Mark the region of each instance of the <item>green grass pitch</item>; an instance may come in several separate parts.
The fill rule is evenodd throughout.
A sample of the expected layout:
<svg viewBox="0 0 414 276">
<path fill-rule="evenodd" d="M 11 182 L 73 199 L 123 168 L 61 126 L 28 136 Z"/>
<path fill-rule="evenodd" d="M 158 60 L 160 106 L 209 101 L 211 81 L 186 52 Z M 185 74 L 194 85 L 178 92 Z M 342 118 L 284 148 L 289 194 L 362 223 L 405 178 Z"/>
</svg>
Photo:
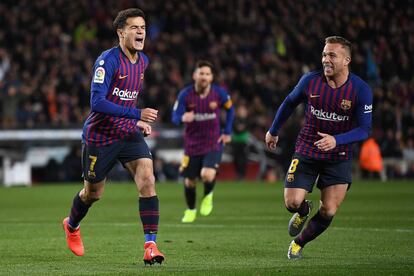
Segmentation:
<svg viewBox="0 0 414 276">
<path fill-rule="evenodd" d="M 414 184 L 407 181 L 388 181 L 387 183 L 375 182 L 355 182 L 330 227 L 322 236 L 306 246 L 303 259 L 294 261 L 288 260 L 286 254 L 291 238 L 286 231 L 290 215 L 284 208 L 282 183 L 271 184 L 244 182 L 219 182 L 216 187 L 214 212 L 208 217 L 199 217 L 192 225 L 183 225 L 180 220 L 185 208 L 182 187 L 174 183 L 162 183 L 157 186 L 161 213 L 158 240 L 159 248 L 166 254 L 166 260 L 162 265 L 144 266 L 142 259 L 143 251 L 143 240 L 142 227 L 138 215 L 136 189 L 133 183 L 108 183 L 102 199 L 94 205 L 82 223 L 82 233 L 85 246 L 85 256 L 75 257 L 66 247 L 61 221 L 68 213 L 74 195 L 82 185 L 41 185 L 29 188 L 0 188 L 0 275 L 138 275 L 142 274 L 169 275 L 414 275 Z M 319 190 L 315 189 L 310 198 L 318 202 Z M 201 199 L 202 187 L 199 183 L 197 204 Z"/>
</svg>

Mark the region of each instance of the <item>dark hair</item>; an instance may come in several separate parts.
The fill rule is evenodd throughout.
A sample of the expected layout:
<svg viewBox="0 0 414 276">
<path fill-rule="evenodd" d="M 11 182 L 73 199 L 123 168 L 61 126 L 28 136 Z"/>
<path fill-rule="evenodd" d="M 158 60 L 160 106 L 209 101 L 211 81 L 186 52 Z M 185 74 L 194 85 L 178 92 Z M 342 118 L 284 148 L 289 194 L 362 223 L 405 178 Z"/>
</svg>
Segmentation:
<svg viewBox="0 0 414 276">
<path fill-rule="evenodd" d="M 195 69 L 197 69 L 203 67 L 209 67 L 214 75 L 214 67 L 212 63 L 206 60 L 198 60 L 196 63 Z"/>
<path fill-rule="evenodd" d="M 340 36 L 330 36 L 325 39 L 325 44 L 329 44 L 327 43 L 334 44 L 338 44 L 342 45 L 349 54 L 351 57 L 352 51 L 352 46 L 351 42 L 350 42 L 346 39 Z"/>
<path fill-rule="evenodd" d="M 142 17 L 146 21 L 145 15 L 143 11 L 141 9 L 135 8 L 131 8 L 129 9 L 123 10 L 118 13 L 114 21 L 113 22 L 113 27 L 115 31 L 118 29 L 122 29 L 126 24 L 127 19 L 131 17 Z"/>
</svg>

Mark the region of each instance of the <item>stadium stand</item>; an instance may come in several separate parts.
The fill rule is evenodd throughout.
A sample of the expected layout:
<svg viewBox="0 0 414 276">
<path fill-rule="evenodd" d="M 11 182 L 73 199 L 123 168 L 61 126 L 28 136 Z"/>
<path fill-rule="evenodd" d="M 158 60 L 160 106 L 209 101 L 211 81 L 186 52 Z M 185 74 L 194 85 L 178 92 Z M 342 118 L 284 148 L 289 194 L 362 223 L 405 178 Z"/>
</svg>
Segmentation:
<svg viewBox="0 0 414 276">
<path fill-rule="evenodd" d="M 354 43 L 352 70 L 370 83 L 374 92 L 373 136 L 380 146 L 388 176 L 399 178 L 414 176 L 414 40 L 414 0 L 366 1 L 351 0 L 346 2 L 322 0 L 294 1 L 232 1 L 220 0 L 202 1 L 157 0 L 153 1 L 135 1 L 147 14 L 149 24 L 145 49 L 152 62 L 146 77 L 146 87 L 143 95 L 145 106 L 160 109 L 158 127 L 170 127 L 170 114 L 178 89 L 190 81 L 193 66 L 197 58 L 209 58 L 217 67 L 217 81 L 229 89 L 236 105 L 243 104 L 248 108 L 247 124 L 250 135 L 257 141 L 262 141 L 275 111 L 302 73 L 320 67 L 320 54 L 324 37 L 335 34 L 342 35 Z M 101 51 L 116 44 L 116 37 L 112 29 L 112 20 L 118 11 L 132 6 L 131 1 L 66 1 L 62 0 L 18 1 L 5 0 L 0 3 L 0 119 L 0 130 L 35 129 L 79 129 L 89 110 L 89 88 L 93 62 Z M 284 168 L 293 148 L 292 141 L 300 122 L 298 116 L 287 124 L 281 138 L 282 151 L 275 157 Z"/>
</svg>

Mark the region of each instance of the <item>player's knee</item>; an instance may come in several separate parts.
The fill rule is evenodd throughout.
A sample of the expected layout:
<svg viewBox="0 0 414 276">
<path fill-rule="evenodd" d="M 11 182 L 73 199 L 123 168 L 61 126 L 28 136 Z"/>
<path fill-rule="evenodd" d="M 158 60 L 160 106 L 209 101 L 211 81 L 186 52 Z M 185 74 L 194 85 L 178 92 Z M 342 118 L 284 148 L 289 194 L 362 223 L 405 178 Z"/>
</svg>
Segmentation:
<svg viewBox="0 0 414 276">
<path fill-rule="evenodd" d="M 139 181 L 141 185 L 140 186 L 144 187 L 148 187 L 153 186 L 155 182 L 155 178 L 153 174 L 146 174 L 148 173 L 144 174 L 140 177 L 139 177 L 138 181 Z"/>
<path fill-rule="evenodd" d="M 145 173 L 136 179 L 139 189 L 139 191 L 140 195 L 145 196 L 151 196 L 155 195 L 155 178 L 153 174 Z"/>
<path fill-rule="evenodd" d="M 196 181 L 191 179 L 186 178 L 184 181 L 184 185 L 188 188 L 195 188 L 196 186 Z"/>
<path fill-rule="evenodd" d="M 303 199 L 302 198 L 288 197 L 290 198 L 285 198 L 285 206 L 288 211 L 292 213 L 298 212 L 297 211 L 300 207 L 303 201 Z"/>
<path fill-rule="evenodd" d="M 324 204 L 322 203 L 320 207 L 319 211 L 321 215 L 322 216 L 326 218 L 333 217 L 336 213 L 339 206 L 335 204 Z"/>
<path fill-rule="evenodd" d="M 81 198 L 84 203 L 88 205 L 90 205 L 97 201 L 101 198 L 101 193 L 99 192 L 90 192 L 85 191 L 82 198 Z"/>
<path fill-rule="evenodd" d="M 214 170 L 211 170 L 207 171 L 202 171 L 200 177 L 201 175 L 201 180 L 204 182 L 211 182 L 215 179 L 216 173 Z"/>
</svg>

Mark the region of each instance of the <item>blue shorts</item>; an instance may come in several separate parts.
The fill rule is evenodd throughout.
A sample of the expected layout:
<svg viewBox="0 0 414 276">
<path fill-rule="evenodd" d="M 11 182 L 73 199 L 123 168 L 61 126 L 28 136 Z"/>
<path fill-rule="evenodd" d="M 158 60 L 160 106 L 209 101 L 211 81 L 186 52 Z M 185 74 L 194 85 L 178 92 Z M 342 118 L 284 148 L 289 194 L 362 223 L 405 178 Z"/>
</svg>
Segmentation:
<svg viewBox="0 0 414 276">
<path fill-rule="evenodd" d="M 96 183 L 105 179 L 110 170 L 111 170 L 118 160 L 124 165 L 125 163 L 142 158 L 147 158 L 152 159 L 152 155 L 146 142 L 141 134 L 134 134 L 125 139 L 113 143 L 105 146 L 96 147 L 91 145 L 82 144 L 82 166 L 84 179 L 91 183 Z"/>
<path fill-rule="evenodd" d="M 308 192 L 312 192 L 314 184 L 317 183 L 317 187 L 321 190 L 326 187 L 338 184 L 348 184 L 348 190 L 352 182 L 352 160 L 342 160 L 338 161 L 324 160 L 318 160 L 296 153 L 293 156 L 291 164 L 286 175 L 285 184 L 285 188 L 301 188 L 307 190 Z"/>
<path fill-rule="evenodd" d="M 210 152 L 206 154 L 197 156 L 192 156 L 184 155 L 180 168 L 181 175 L 186 178 L 195 179 L 199 177 L 201 172 L 201 168 L 212 168 L 218 170 L 222 155 L 222 151 L 213 151 L 215 152 Z"/>
</svg>

